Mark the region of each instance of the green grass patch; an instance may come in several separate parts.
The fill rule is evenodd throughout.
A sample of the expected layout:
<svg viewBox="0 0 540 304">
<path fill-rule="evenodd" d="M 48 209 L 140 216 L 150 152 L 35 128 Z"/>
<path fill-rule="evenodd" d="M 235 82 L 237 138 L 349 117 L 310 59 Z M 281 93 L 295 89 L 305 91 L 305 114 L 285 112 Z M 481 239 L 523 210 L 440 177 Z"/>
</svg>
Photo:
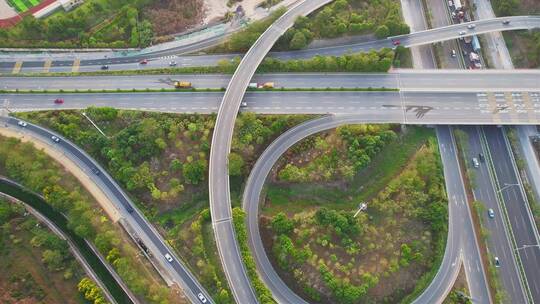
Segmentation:
<svg viewBox="0 0 540 304">
<path fill-rule="evenodd" d="M 310 208 L 322 206 L 338 210 L 356 208 L 359 201 L 367 201 L 383 189 L 396 174 L 403 170 L 418 148 L 429 140 L 435 140 L 434 130 L 423 127 L 407 127 L 407 131 L 397 140 L 387 145 L 371 162 L 366 168 L 359 171 L 345 190 L 328 184 L 300 183 L 286 184 L 271 184 L 267 186 L 267 199 L 272 203 L 262 208 L 265 214 L 273 215 L 283 211 L 288 212 L 298 212 Z"/>
</svg>

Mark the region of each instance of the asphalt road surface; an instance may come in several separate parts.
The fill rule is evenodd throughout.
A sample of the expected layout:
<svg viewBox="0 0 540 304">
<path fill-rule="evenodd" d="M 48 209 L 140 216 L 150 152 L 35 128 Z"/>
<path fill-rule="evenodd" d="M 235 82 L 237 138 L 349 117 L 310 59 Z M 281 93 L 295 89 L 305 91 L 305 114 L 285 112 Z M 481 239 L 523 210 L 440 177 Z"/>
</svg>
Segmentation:
<svg viewBox="0 0 540 304">
<path fill-rule="evenodd" d="M 540 70 L 423 70 L 401 69 L 386 73 L 296 73 L 258 74 L 248 81 L 260 83 L 274 82 L 276 88 L 342 88 L 369 88 L 398 88 L 402 90 L 435 90 L 450 91 L 454 89 L 458 91 L 469 90 L 480 91 L 484 90 L 501 92 L 506 91 L 521 91 L 540 90 Z M 174 81 L 190 81 L 195 88 L 226 88 L 232 75 L 213 74 L 191 75 L 149 75 L 127 76 L 91 76 L 69 77 L 0 77 L 0 89 L 9 90 L 60 90 L 84 90 L 147 89 L 174 88 Z"/>
<path fill-rule="evenodd" d="M 506 100 L 507 108 L 503 108 L 501 103 L 487 102 L 483 93 L 467 92 L 393 91 L 371 92 L 286 92 L 275 91 L 271 92 L 248 92 L 243 100 L 248 104 L 240 110 L 269 114 L 357 114 L 372 122 L 391 122 L 409 124 L 540 124 L 540 92 L 516 96 L 522 98 L 526 96 L 531 100 L 530 104 L 521 107 Z M 26 111 L 72 109 L 84 109 L 91 106 L 107 106 L 123 109 L 162 112 L 191 113 L 213 113 L 218 110 L 223 96 L 220 92 L 196 93 L 186 92 L 184 93 L 97 93 L 59 94 L 0 94 L 0 104 L 12 111 Z M 65 99 L 64 104 L 54 104 L 54 99 L 60 97 Z"/>
<path fill-rule="evenodd" d="M 228 156 L 230 151 L 236 116 L 248 85 L 258 66 L 279 37 L 293 24 L 297 17 L 308 14 L 333 0 L 310 0 L 299 2 L 274 22 L 255 42 L 242 60 L 230 81 L 218 111 L 211 145 L 209 165 L 209 200 L 215 239 L 223 268 L 234 297 L 238 303 L 257 303 L 258 301 L 246 272 L 239 250 L 232 221 L 228 167 Z"/>
<path fill-rule="evenodd" d="M 169 247 L 157 231 L 144 217 L 119 186 L 106 172 L 101 166 L 81 149 L 69 141 L 59 135 L 41 127 L 29 123 L 26 127 L 18 126 L 19 119 L 0 117 L 0 123 L 43 141 L 48 142 L 82 168 L 84 172 L 88 172 L 90 179 L 95 182 L 116 205 L 118 211 L 122 214 L 124 219 L 137 231 L 138 235 L 153 254 L 155 258 L 179 286 L 183 288 L 186 296 L 190 299 L 192 303 L 201 303 L 197 296 L 201 292 L 211 302 L 210 297 L 201 285 Z M 174 257 L 173 262 L 169 263 L 164 256 L 167 253 Z M 58 143 L 53 142 L 50 138 L 54 135 L 61 139 Z M 94 174 L 92 170 L 97 168 L 101 174 Z M 134 210 L 131 212 L 126 211 L 130 208 Z"/>
<path fill-rule="evenodd" d="M 479 154 L 487 155 L 482 144 L 480 127 L 463 127 L 464 132 L 468 133 L 468 153 L 465 161 L 470 170 L 475 171 L 475 177 L 471 187 L 475 200 L 483 203 L 486 209 L 484 213 L 479 215 L 485 228 L 489 231 L 489 236 L 487 239 L 488 249 L 490 254 L 496 256 L 505 261 L 498 270 L 500 274 L 499 276 L 502 282 L 508 298 L 506 299 L 512 303 L 525 303 L 528 301 L 522 281 L 511 243 L 510 231 L 508 231 L 503 220 L 500 206 L 497 197 L 495 186 L 495 181 L 490 174 L 489 166 L 483 161 Z M 478 159 L 480 164 L 478 168 L 474 168 L 472 164 L 472 158 Z M 489 218 L 487 211 L 489 209 L 493 209 L 495 214 L 495 218 Z"/>
<path fill-rule="evenodd" d="M 407 47 L 449 40 L 467 36 L 491 32 L 511 30 L 528 29 L 540 27 L 540 16 L 517 16 L 511 17 L 488 19 L 472 22 L 477 26 L 473 29 L 467 29 L 468 22 L 424 31 L 420 31 L 387 39 L 348 45 L 305 50 L 290 52 L 280 52 L 272 53 L 271 56 L 282 59 L 295 59 L 310 58 L 316 55 L 340 55 L 350 52 L 357 52 L 388 47 L 394 47 L 392 39 L 400 41 L 400 45 Z M 186 51 L 173 49 L 140 55 L 103 58 L 100 54 L 99 58 L 80 60 L 77 71 L 98 71 L 102 65 L 109 65 L 111 69 L 120 69 L 125 70 L 132 69 L 159 68 L 168 67 L 170 60 L 175 60 L 179 66 L 191 66 L 214 65 L 221 59 L 234 57 L 234 55 L 214 57 L 206 55 L 200 59 L 196 56 L 175 56 Z M 12 56 L 0 56 L 0 73 L 11 73 L 17 61 L 22 63 L 20 71 L 25 72 L 43 72 L 46 61 L 52 59 L 45 57 L 37 60 L 32 57 L 23 56 L 19 58 Z M 45 70 L 51 72 L 67 72 L 72 71 L 75 59 L 74 54 L 68 53 L 65 59 L 58 59 L 50 61 L 50 67 Z M 143 66 L 137 63 L 142 59 L 149 59 L 149 63 Z M 503 20 L 511 20 L 510 24 L 506 25 L 501 24 Z M 120 68 L 114 67 L 121 64 Z"/>
<path fill-rule="evenodd" d="M 540 244 L 537 227 L 536 227 L 523 190 L 520 178 L 516 171 L 515 165 L 508 142 L 501 128 L 491 126 L 482 128 L 487 142 L 488 152 L 493 162 L 497 188 L 503 199 L 503 205 L 506 210 L 512 231 L 515 238 L 517 249 L 525 270 L 525 274 L 534 303 L 540 303 Z M 499 258 L 502 265 L 510 262 Z"/>
</svg>

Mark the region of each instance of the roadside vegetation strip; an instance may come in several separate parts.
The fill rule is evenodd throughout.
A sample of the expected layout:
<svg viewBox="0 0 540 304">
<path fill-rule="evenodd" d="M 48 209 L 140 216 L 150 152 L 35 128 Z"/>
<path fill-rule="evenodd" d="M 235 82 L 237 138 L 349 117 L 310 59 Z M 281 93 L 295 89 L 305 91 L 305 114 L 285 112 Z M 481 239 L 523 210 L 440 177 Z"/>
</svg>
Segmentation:
<svg viewBox="0 0 540 304">
<path fill-rule="evenodd" d="M 107 288 L 111 294 L 118 303 L 133 303 L 112 275 L 93 252 L 84 239 L 77 235 L 69 226 L 68 220 L 59 212 L 54 210 L 42 197 L 6 179 L 0 178 L 0 191 L 9 195 L 29 205 L 51 221 L 69 237 L 72 242 L 76 245 L 84 258 Z"/>
<path fill-rule="evenodd" d="M 505 223 L 504 227 L 506 232 L 510 239 L 512 252 L 514 258 L 518 266 L 520 279 L 523 285 L 526 289 L 527 298 L 531 304 L 532 302 L 532 294 L 525 273 L 523 264 L 520 256 L 517 250 L 518 248 L 517 243 L 509 217 L 505 202 L 501 192 L 496 190 L 500 188 L 498 179 L 495 173 L 495 169 L 492 158 L 484 131 L 482 129 L 480 132 L 480 136 L 482 144 L 486 149 L 486 159 L 488 164 L 489 172 L 491 179 L 494 184 L 496 192 L 496 198 L 499 208 L 502 212 L 502 218 Z M 490 259 L 489 265 L 492 265 L 491 261 L 494 259 Z"/>
<path fill-rule="evenodd" d="M 149 93 L 147 92 L 155 93 L 164 92 L 185 93 L 194 92 L 198 93 L 209 92 L 224 92 L 226 88 L 203 88 L 181 89 L 168 89 L 163 88 L 159 89 L 123 89 L 109 90 L 111 89 L 98 90 L 90 89 L 86 90 L 82 89 L 82 90 L 77 89 L 71 90 L 58 89 L 50 90 L 21 90 L 17 89 L 13 90 L 0 90 L 0 93 L 5 94 L 51 94 L 55 93 L 68 94 L 99 93 Z M 397 92 L 400 90 L 396 88 L 375 87 L 359 88 L 348 88 L 342 87 L 338 88 L 334 87 L 320 88 L 283 88 L 267 89 L 248 89 L 247 92 L 326 92 L 349 92 L 353 91 L 364 92 Z"/>
<path fill-rule="evenodd" d="M 257 69 L 256 73 L 266 73 L 293 72 L 297 73 L 308 72 L 360 72 L 367 73 L 374 72 L 379 73 L 388 72 L 395 60 L 396 54 L 393 49 L 386 48 L 376 51 L 351 53 L 338 56 L 322 56 L 318 55 L 308 59 L 297 59 L 283 60 L 270 57 L 264 59 Z M 150 75 L 173 74 L 233 74 L 241 61 L 241 57 L 236 57 L 231 60 L 220 60 L 217 65 L 207 66 L 181 67 L 173 67 L 133 70 L 113 70 L 82 72 L 76 72 L 20 73 L 16 76 L 26 77 L 67 76 L 89 76 L 112 75 Z M 405 48 L 401 48 L 396 52 L 401 53 L 405 52 Z M 12 74 L 2 73 L 0 76 L 13 76 Z"/>
<path fill-rule="evenodd" d="M 242 258 L 244 264 L 251 283 L 255 291 L 258 301 L 262 304 L 274 304 L 276 303 L 272 296 L 271 292 L 268 288 L 262 281 L 258 275 L 255 262 L 248 244 L 248 234 L 246 224 L 246 212 L 239 207 L 234 207 L 232 210 L 233 223 Z"/>
</svg>

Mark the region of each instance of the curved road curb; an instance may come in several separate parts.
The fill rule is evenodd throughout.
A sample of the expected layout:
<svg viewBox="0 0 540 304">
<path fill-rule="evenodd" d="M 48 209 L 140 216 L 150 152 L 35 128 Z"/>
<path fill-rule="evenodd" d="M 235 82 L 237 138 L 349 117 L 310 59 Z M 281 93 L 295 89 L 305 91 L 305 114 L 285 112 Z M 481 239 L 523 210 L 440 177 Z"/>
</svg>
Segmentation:
<svg viewBox="0 0 540 304">
<path fill-rule="evenodd" d="M 337 116 L 326 116 L 305 122 L 285 132 L 267 147 L 254 166 L 247 181 L 243 197 L 243 208 L 247 214 L 249 244 L 256 262 L 258 271 L 265 284 L 269 287 L 278 303 L 300 303 L 307 304 L 307 302 L 293 292 L 281 279 L 275 271 L 266 254 L 259 231 L 258 219 L 260 195 L 266 179 L 273 166 L 286 151 L 295 144 L 308 136 L 343 125 L 349 124 L 366 123 L 366 119 L 353 115 L 341 115 Z M 454 232 L 458 228 L 453 204 L 449 204 L 449 221 L 448 234 L 444 256 L 437 273 L 431 283 L 413 303 L 429 304 L 442 302 L 450 290 L 459 272 L 462 259 L 461 242 L 461 235 Z"/>
</svg>

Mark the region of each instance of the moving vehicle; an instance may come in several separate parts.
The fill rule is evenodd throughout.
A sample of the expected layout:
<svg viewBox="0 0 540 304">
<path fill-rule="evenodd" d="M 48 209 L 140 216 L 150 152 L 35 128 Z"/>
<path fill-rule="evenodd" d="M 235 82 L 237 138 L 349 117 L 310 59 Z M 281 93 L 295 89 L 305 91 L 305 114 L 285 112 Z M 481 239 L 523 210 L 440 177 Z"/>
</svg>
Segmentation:
<svg viewBox="0 0 540 304">
<path fill-rule="evenodd" d="M 187 89 L 192 88 L 192 86 L 191 82 L 181 81 L 175 81 L 174 84 L 175 88 L 180 89 Z"/>
<path fill-rule="evenodd" d="M 240 107 L 247 107 L 248 103 L 247 105 L 247 102 L 243 101 L 243 103 L 242 101 Z"/>
<path fill-rule="evenodd" d="M 477 168 L 479 167 L 479 163 L 477 158 L 472 158 L 472 162 L 474 167 Z"/>
<path fill-rule="evenodd" d="M 93 166 L 92 171 L 95 175 L 100 175 L 100 173 L 99 168 L 98 170 L 95 166 L 94 168 Z"/>
<path fill-rule="evenodd" d="M 491 208 L 488 209 L 488 214 L 489 218 L 494 218 L 495 214 L 494 215 L 494 210 Z"/>
<path fill-rule="evenodd" d="M 164 255 L 168 262 L 172 263 L 173 261 L 173 259 L 169 253 L 167 253 Z"/>
<path fill-rule="evenodd" d="M 477 26 L 474 24 L 470 24 L 466 27 L 469 29 L 473 29 Z"/>
<path fill-rule="evenodd" d="M 170 61 L 169 64 L 169 66 L 176 66 L 177 65 L 176 61 Z"/>
<path fill-rule="evenodd" d="M 197 296 L 202 303 L 206 303 L 207 301 L 207 300 L 203 294 L 202 293 L 198 293 L 198 294 Z"/>
<path fill-rule="evenodd" d="M 128 213 L 133 213 L 134 209 L 128 204 L 126 206 L 125 204 L 126 211 L 127 209 Z"/>
<path fill-rule="evenodd" d="M 496 268 L 500 267 L 500 262 L 498 257 L 495 257 L 494 259 L 495 263 L 495 267 L 498 267 Z"/>
<path fill-rule="evenodd" d="M 108 70 L 109 68 L 109 66 L 107 65 L 103 65 L 102 67 L 101 65 L 101 70 Z"/>
<path fill-rule="evenodd" d="M 64 103 L 64 99 L 60 98 L 58 98 L 54 100 L 54 103 L 57 104 L 62 104 Z"/>
<path fill-rule="evenodd" d="M 479 153 L 479 158 L 480 162 L 483 162 L 481 163 L 485 162 L 485 158 L 483 154 L 484 153 Z"/>
<path fill-rule="evenodd" d="M 464 35 L 467 33 L 465 31 L 461 31 L 460 30 L 459 35 Z"/>
<path fill-rule="evenodd" d="M 248 88 L 253 89 L 273 89 L 275 86 L 274 82 L 266 82 L 264 83 L 249 83 Z"/>
<path fill-rule="evenodd" d="M 502 23 L 504 25 L 506 25 L 510 24 L 510 20 L 503 20 Z"/>
<path fill-rule="evenodd" d="M 19 121 L 18 124 L 18 125 L 22 127 L 26 127 L 27 125 L 27 123 L 23 121 Z"/>
<path fill-rule="evenodd" d="M 58 143 L 60 140 L 58 137 L 53 135 L 52 137 L 51 135 L 51 139 L 55 142 Z"/>
<path fill-rule="evenodd" d="M 395 46 L 399 46 L 400 44 L 400 40 L 392 40 L 392 44 Z"/>
<path fill-rule="evenodd" d="M 139 61 L 139 64 L 145 65 L 148 64 L 148 60 L 146 59 L 142 59 L 144 60 Z"/>
<path fill-rule="evenodd" d="M 456 53 L 456 51 L 455 50 L 451 50 L 451 57 L 454 58 L 457 56 Z"/>
</svg>

